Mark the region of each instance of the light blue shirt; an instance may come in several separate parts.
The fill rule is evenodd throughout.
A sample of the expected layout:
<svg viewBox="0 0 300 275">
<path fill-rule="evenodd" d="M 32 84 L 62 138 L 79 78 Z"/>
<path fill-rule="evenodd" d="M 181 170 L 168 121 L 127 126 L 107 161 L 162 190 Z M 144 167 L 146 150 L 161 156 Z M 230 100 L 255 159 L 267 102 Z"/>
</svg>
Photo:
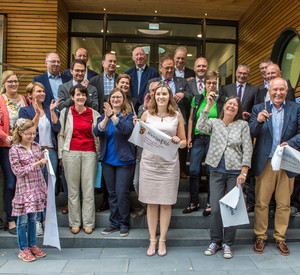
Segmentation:
<svg viewBox="0 0 300 275">
<path fill-rule="evenodd" d="M 176 88 L 175 85 L 173 78 L 170 80 L 169 81 L 168 85 L 172 91 L 173 95 L 174 96 L 176 92 Z M 167 83 L 165 78 L 162 76 L 162 80 L 166 82 Z"/>
<path fill-rule="evenodd" d="M 183 71 L 179 71 L 179 70 L 175 65 L 175 75 L 176 77 L 180 77 L 184 78 L 185 68 L 184 66 L 182 70 Z"/>
<path fill-rule="evenodd" d="M 56 75 L 56 77 L 52 75 L 48 72 L 47 71 L 49 81 L 54 98 L 55 101 L 57 101 L 58 95 L 58 88 L 62 83 L 63 85 L 61 75 L 60 73 L 57 77 Z"/>
<path fill-rule="evenodd" d="M 297 102 L 295 103 L 299 103 L 300 105 L 300 97 L 298 99 L 297 97 L 295 101 Z"/>
<path fill-rule="evenodd" d="M 114 89 L 115 83 L 115 74 L 114 72 L 110 78 L 104 71 L 104 78 L 103 76 L 104 82 L 104 93 L 105 95 L 109 95 L 112 90 Z"/>
<path fill-rule="evenodd" d="M 275 107 L 273 103 L 270 101 L 271 112 L 272 114 L 271 118 L 272 118 L 273 137 L 272 144 L 272 148 L 269 156 L 270 158 L 274 156 L 273 155 L 277 147 L 281 142 L 281 138 L 283 125 L 284 119 L 284 113 L 285 101 L 282 105 L 279 110 Z"/>
</svg>

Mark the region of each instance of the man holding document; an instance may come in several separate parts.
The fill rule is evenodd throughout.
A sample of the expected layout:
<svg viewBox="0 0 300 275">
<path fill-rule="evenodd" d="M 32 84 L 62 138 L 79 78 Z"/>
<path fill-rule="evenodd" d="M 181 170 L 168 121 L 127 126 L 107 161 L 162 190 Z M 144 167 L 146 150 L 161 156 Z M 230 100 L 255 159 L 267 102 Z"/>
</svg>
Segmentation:
<svg viewBox="0 0 300 275">
<path fill-rule="evenodd" d="M 293 191 L 295 174 L 286 170 L 281 169 L 277 171 L 273 171 L 271 165 L 271 160 L 278 145 L 282 146 L 288 145 L 295 149 L 299 149 L 300 145 L 300 106 L 294 102 L 286 101 L 288 86 L 286 82 L 283 78 L 276 78 L 271 81 L 269 88 L 270 101 L 254 106 L 250 120 L 250 128 L 252 137 L 256 139 L 253 157 L 253 169 L 256 180 L 255 194 L 256 198 L 254 232 L 256 236 L 256 241 L 254 245 L 254 251 L 259 254 L 264 253 L 266 242 L 268 237 L 266 233 L 268 226 L 268 206 L 272 195 L 275 190 L 276 209 L 275 216 L 275 231 L 274 235 L 275 241 L 275 245 L 282 255 L 289 255 L 289 250 L 285 242 L 286 237 L 285 234 L 289 223 L 290 209 L 290 198 Z"/>
</svg>

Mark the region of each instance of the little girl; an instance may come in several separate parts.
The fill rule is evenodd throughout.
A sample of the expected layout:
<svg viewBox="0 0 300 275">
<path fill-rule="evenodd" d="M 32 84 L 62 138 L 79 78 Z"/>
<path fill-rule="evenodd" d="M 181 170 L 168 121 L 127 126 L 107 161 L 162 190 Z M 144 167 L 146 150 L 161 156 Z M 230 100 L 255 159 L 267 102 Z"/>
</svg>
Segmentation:
<svg viewBox="0 0 300 275">
<path fill-rule="evenodd" d="M 41 148 L 39 144 L 33 141 L 36 135 L 36 128 L 33 122 L 28 119 L 21 118 L 17 120 L 16 126 L 17 126 L 13 133 L 14 144 L 9 152 L 9 158 L 12 170 L 17 179 L 15 194 L 12 204 L 12 216 L 17 216 L 17 230 L 18 242 L 20 250 L 18 257 L 27 262 L 33 261 L 37 258 L 46 257 L 46 253 L 39 249 L 36 244 L 36 220 L 37 212 L 42 212 L 45 207 L 47 198 L 47 189 L 42 172 L 42 169 L 47 161 L 44 156 L 44 152 L 41 152 Z M 26 228 L 27 230 L 27 237 L 26 234 Z"/>
</svg>

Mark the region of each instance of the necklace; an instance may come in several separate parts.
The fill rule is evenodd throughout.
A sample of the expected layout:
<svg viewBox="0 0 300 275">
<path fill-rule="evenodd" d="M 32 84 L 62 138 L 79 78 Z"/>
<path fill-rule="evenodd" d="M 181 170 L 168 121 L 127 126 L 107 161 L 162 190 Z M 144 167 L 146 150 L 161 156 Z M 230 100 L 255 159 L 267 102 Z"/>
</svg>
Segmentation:
<svg viewBox="0 0 300 275">
<path fill-rule="evenodd" d="M 160 117 L 161 118 L 161 122 L 163 122 L 164 115 L 167 113 L 163 113 Z"/>
</svg>

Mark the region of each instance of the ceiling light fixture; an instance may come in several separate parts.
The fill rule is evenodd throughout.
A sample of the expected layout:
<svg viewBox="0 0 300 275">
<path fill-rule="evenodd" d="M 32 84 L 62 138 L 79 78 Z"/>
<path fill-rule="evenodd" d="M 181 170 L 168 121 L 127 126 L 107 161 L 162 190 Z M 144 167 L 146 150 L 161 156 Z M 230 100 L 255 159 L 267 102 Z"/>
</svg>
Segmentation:
<svg viewBox="0 0 300 275">
<path fill-rule="evenodd" d="M 198 38 L 202 38 L 202 34 L 198 34 L 197 36 Z"/>
</svg>

